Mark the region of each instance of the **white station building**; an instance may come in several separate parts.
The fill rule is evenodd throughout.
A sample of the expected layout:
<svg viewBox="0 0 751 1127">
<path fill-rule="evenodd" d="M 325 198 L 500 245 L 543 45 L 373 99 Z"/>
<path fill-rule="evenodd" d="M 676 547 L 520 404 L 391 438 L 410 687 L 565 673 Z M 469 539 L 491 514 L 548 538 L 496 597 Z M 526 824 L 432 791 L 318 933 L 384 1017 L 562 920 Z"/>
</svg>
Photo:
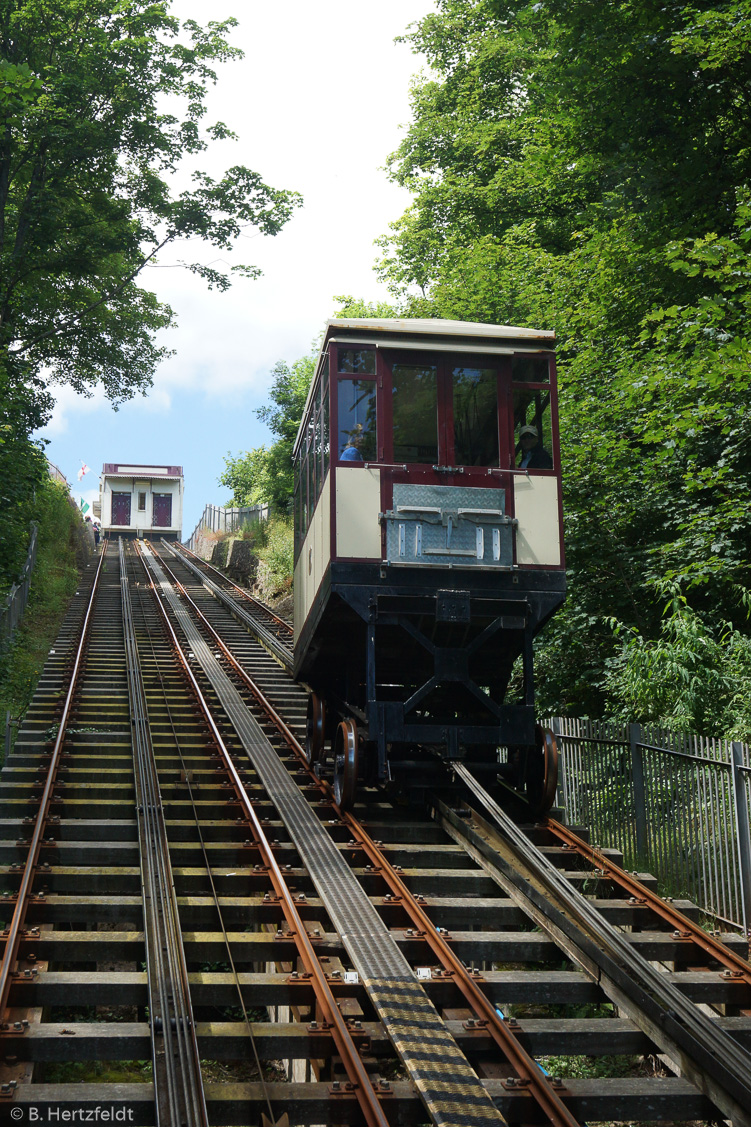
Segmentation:
<svg viewBox="0 0 751 1127">
<path fill-rule="evenodd" d="M 182 466 L 121 464 L 105 463 L 100 478 L 99 513 L 102 533 L 127 537 L 162 537 L 179 540 L 181 536 L 183 504 L 184 482 Z"/>
</svg>

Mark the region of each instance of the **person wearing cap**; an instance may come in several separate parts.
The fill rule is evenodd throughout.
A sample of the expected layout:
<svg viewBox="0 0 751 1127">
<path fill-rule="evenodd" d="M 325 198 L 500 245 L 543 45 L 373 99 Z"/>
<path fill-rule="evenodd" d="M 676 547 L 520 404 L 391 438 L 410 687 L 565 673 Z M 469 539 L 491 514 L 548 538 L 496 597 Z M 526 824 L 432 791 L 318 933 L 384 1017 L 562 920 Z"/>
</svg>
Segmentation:
<svg viewBox="0 0 751 1127">
<path fill-rule="evenodd" d="M 519 439 L 522 455 L 518 468 L 529 469 L 553 469 L 552 457 L 539 442 L 539 431 L 534 425 L 523 425 L 519 433 Z"/>
<path fill-rule="evenodd" d="M 363 436 L 363 429 L 362 424 L 357 423 L 351 431 L 347 432 L 348 436 L 348 441 L 340 455 L 340 461 L 364 461 L 359 448 L 362 442 Z"/>
</svg>

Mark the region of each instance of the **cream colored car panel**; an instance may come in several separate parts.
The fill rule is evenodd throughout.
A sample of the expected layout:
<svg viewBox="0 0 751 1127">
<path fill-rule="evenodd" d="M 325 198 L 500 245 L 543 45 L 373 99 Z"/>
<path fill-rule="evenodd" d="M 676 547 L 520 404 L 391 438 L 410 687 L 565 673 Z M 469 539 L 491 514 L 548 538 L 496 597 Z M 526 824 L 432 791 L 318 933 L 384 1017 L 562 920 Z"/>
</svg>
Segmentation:
<svg viewBox="0 0 751 1127">
<path fill-rule="evenodd" d="M 329 562 L 330 548 L 330 474 L 326 479 L 294 570 L 294 602 L 295 636 L 296 640 L 310 610 L 312 604 L 320 586 Z"/>
<path fill-rule="evenodd" d="M 380 486 L 380 470 L 373 468 L 339 466 L 336 470 L 336 534 L 337 558 L 381 559 L 381 527 L 379 521 L 381 491 Z"/>
<path fill-rule="evenodd" d="M 533 565 L 561 566 L 558 482 L 555 477 L 519 476 L 514 477 L 514 495 L 515 515 L 518 521 L 517 538 L 517 565 Z"/>
</svg>

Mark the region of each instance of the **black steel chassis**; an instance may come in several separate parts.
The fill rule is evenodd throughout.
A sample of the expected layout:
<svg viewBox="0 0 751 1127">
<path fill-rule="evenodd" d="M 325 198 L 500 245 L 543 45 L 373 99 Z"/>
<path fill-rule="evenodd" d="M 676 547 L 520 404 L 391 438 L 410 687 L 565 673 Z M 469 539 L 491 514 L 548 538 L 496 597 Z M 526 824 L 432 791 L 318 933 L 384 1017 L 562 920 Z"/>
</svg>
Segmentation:
<svg viewBox="0 0 751 1127">
<path fill-rule="evenodd" d="M 565 573 L 560 570 L 489 570 L 410 568 L 396 565 L 332 562 L 296 646 L 295 674 L 343 713 L 356 716 L 370 743 L 377 749 L 376 776 L 380 782 L 389 778 L 388 744 L 431 746 L 448 763 L 465 757 L 467 748 L 535 745 L 533 638 L 565 598 Z M 395 627 L 427 654 L 433 671 L 407 700 L 379 700 L 377 672 L 384 659 L 378 649 L 378 627 Z M 470 660 L 484 644 L 501 633 L 522 657 L 524 678 L 523 703 L 511 705 L 495 699 L 470 675 Z M 488 723 L 426 723 L 409 716 L 434 689 L 445 683 L 460 683 L 488 715 Z M 437 645 L 414 622 L 417 616 L 448 624 L 469 624 L 480 615 L 487 625 L 467 645 L 456 646 Z M 352 648 L 351 661 L 356 691 L 344 692 L 331 683 L 331 654 Z"/>
</svg>

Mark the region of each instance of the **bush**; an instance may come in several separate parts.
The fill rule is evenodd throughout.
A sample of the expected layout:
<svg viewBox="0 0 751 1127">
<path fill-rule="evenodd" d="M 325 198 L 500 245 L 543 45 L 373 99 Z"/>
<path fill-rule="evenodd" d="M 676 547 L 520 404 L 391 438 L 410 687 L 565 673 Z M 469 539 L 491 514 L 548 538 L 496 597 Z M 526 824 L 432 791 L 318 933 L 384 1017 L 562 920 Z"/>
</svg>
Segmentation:
<svg viewBox="0 0 751 1127">
<path fill-rule="evenodd" d="M 256 543 L 254 546 L 261 564 L 258 575 L 259 582 L 265 596 L 291 589 L 294 569 L 294 536 L 292 518 L 278 516 L 271 518 L 266 522 L 261 522 L 265 527 L 262 534 L 263 544 Z"/>
<path fill-rule="evenodd" d="M 30 702 L 50 647 L 58 632 L 71 596 L 75 592 L 79 579 L 78 563 L 87 553 L 85 529 L 80 515 L 64 487 L 47 479 L 40 483 L 30 507 L 30 517 L 39 523 L 39 537 L 36 565 L 32 576 L 29 600 L 23 620 L 8 651 L 0 657 L 0 717 L 9 710 L 13 716 L 21 716 Z"/>
<path fill-rule="evenodd" d="M 646 639 L 634 629 L 626 630 L 618 623 L 613 624 L 623 640 L 619 654 L 608 662 L 605 686 L 610 697 L 612 715 L 625 720 L 653 721 L 675 730 L 720 735 L 744 741 L 751 739 L 751 639 L 728 624 L 719 629 L 709 627 L 676 591 L 666 607 L 660 639 Z"/>
</svg>

